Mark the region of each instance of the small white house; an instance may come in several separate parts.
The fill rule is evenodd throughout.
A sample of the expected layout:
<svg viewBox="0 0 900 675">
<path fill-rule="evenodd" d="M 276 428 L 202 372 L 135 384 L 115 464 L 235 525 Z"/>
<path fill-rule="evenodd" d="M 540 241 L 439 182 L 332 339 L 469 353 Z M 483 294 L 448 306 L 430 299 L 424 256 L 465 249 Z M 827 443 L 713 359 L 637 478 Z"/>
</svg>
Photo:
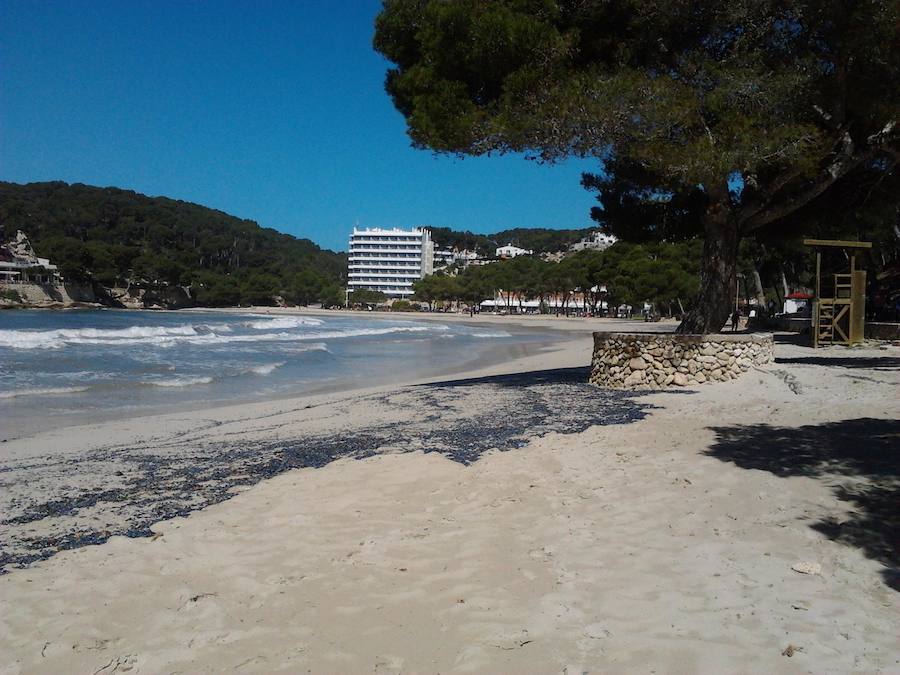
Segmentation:
<svg viewBox="0 0 900 675">
<path fill-rule="evenodd" d="M 533 250 L 523 249 L 509 244 L 507 245 L 496 248 L 495 255 L 498 258 L 506 259 L 513 258 L 523 255 L 533 255 Z"/>
<path fill-rule="evenodd" d="M 456 260 L 456 253 L 451 249 L 439 249 L 435 248 L 434 253 L 434 268 L 437 269 L 452 265 Z"/>
<path fill-rule="evenodd" d="M 605 250 L 617 242 L 617 238 L 613 235 L 604 233 L 597 230 L 589 236 L 575 243 L 570 245 L 569 250 L 575 252 L 583 250 Z"/>
</svg>

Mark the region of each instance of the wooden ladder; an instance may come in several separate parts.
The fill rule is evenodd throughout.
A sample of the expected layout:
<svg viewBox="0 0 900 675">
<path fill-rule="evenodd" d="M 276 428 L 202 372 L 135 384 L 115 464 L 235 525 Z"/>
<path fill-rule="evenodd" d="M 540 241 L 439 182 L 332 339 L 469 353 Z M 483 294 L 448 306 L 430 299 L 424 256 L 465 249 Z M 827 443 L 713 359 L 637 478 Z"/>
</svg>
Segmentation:
<svg viewBox="0 0 900 675">
<path fill-rule="evenodd" d="M 834 274 L 835 279 L 834 284 L 835 289 L 833 297 L 836 299 L 840 299 L 849 300 L 851 296 L 852 284 L 852 274 Z"/>
<path fill-rule="evenodd" d="M 835 307 L 833 299 L 825 299 L 823 298 L 818 300 L 817 333 L 817 339 L 819 344 L 833 344 L 834 340 L 834 329 Z"/>
</svg>

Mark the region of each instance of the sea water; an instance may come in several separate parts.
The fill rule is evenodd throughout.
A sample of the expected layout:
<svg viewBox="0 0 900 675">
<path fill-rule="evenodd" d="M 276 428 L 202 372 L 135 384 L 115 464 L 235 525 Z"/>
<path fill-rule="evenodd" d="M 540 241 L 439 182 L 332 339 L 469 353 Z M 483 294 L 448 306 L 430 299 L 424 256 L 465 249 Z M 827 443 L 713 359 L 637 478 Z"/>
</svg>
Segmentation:
<svg viewBox="0 0 900 675">
<path fill-rule="evenodd" d="M 0 438 L 89 421 L 347 389 L 398 382 L 460 369 L 479 360 L 498 360 L 549 340 L 547 333 L 521 332 L 449 322 L 399 319 L 386 315 L 365 316 L 246 313 L 112 310 L 15 310 L 0 312 Z"/>
</svg>

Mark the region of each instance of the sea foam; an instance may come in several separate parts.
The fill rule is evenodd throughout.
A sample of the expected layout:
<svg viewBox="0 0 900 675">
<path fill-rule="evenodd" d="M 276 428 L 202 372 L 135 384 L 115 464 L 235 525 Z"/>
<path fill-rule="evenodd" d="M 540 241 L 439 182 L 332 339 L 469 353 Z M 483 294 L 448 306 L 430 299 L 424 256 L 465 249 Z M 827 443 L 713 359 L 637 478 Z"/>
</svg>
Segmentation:
<svg viewBox="0 0 900 675">
<path fill-rule="evenodd" d="M 137 326 L 121 329 L 100 329 L 92 328 L 70 329 L 60 329 L 43 331 L 33 330 L 0 330 L 0 347 L 7 347 L 23 349 L 46 348 L 59 348 L 69 343 L 76 344 L 90 343 L 95 344 L 105 344 L 130 343 L 163 337 L 182 336 L 195 336 L 201 334 L 195 326 L 186 324 L 166 327 Z M 211 331 L 213 329 L 204 326 L 201 330 Z"/>
<path fill-rule="evenodd" d="M 260 320 L 245 322 L 241 325 L 257 330 L 284 329 L 295 328 L 303 326 L 318 326 L 324 324 L 323 320 L 307 317 L 284 316 L 270 317 L 266 315 L 250 315 L 253 316 L 266 317 Z"/>
<path fill-rule="evenodd" d="M 260 365 L 250 368 L 247 372 L 264 376 L 272 373 L 279 368 L 285 365 L 286 362 L 280 362 Z"/>
<path fill-rule="evenodd" d="M 75 393 L 87 391 L 89 387 L 51 387 L 49 388 L 36 388 L 7 391 L 0 392 L 0 399 L 7 399 L 30 396 L 59 395 Z"/>
<path fill-rule="evenodd" d="M 282 318 L 289 320 L 293 328 L 320 325 L 320 320 L 296 317 L 280 317 L 275 319 L 258 322 L 244 322 L 245 326 L 258 323 L 269 328 L 283 327 L 279 332 L 261 332 L 250 334 L 234 334 L 227 325 L 186 324 L 166 327 L 136 326 L 123 329 L 61 329 L 44 331 L 28 330 L 0 330 L 0 347 L 19 349 L 58 349 L 69 345 L 88 344 L 112 346 L 145 345 L 168 347 L 180 344 L 209 345 L 236 343 L 338 339 L 408 332 L 412 333 L 450 330 L 447 325 L 423 326 L 390 326 L 382 328 L 364 328 L 323 331 L 287 331 L 288 326 L 282 324 L 272 325 Z"/>
<path fill-rule="evenodd" d="M 146 382 L 148 384 L 160 387 L 183 387 L 206 384 L 212 383 L 214 378 L 209 376 L 204 376 L 200 377 L 180 377 L 167 380 L 158 380 Z"/>
</svg>

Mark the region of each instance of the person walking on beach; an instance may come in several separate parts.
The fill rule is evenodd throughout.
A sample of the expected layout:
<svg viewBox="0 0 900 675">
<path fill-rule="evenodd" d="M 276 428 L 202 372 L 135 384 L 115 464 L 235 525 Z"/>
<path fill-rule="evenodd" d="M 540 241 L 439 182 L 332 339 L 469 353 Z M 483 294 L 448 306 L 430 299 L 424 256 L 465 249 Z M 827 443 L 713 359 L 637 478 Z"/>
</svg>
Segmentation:
<svg viewBox="0 0 900 675">
<path fill-rule="evenodd" d="M 736 308 L 731 315 L 731 328 L 732 332 L 736 332 L 738 327 L 740 316 L 738 309 Z"/>
</svg>

